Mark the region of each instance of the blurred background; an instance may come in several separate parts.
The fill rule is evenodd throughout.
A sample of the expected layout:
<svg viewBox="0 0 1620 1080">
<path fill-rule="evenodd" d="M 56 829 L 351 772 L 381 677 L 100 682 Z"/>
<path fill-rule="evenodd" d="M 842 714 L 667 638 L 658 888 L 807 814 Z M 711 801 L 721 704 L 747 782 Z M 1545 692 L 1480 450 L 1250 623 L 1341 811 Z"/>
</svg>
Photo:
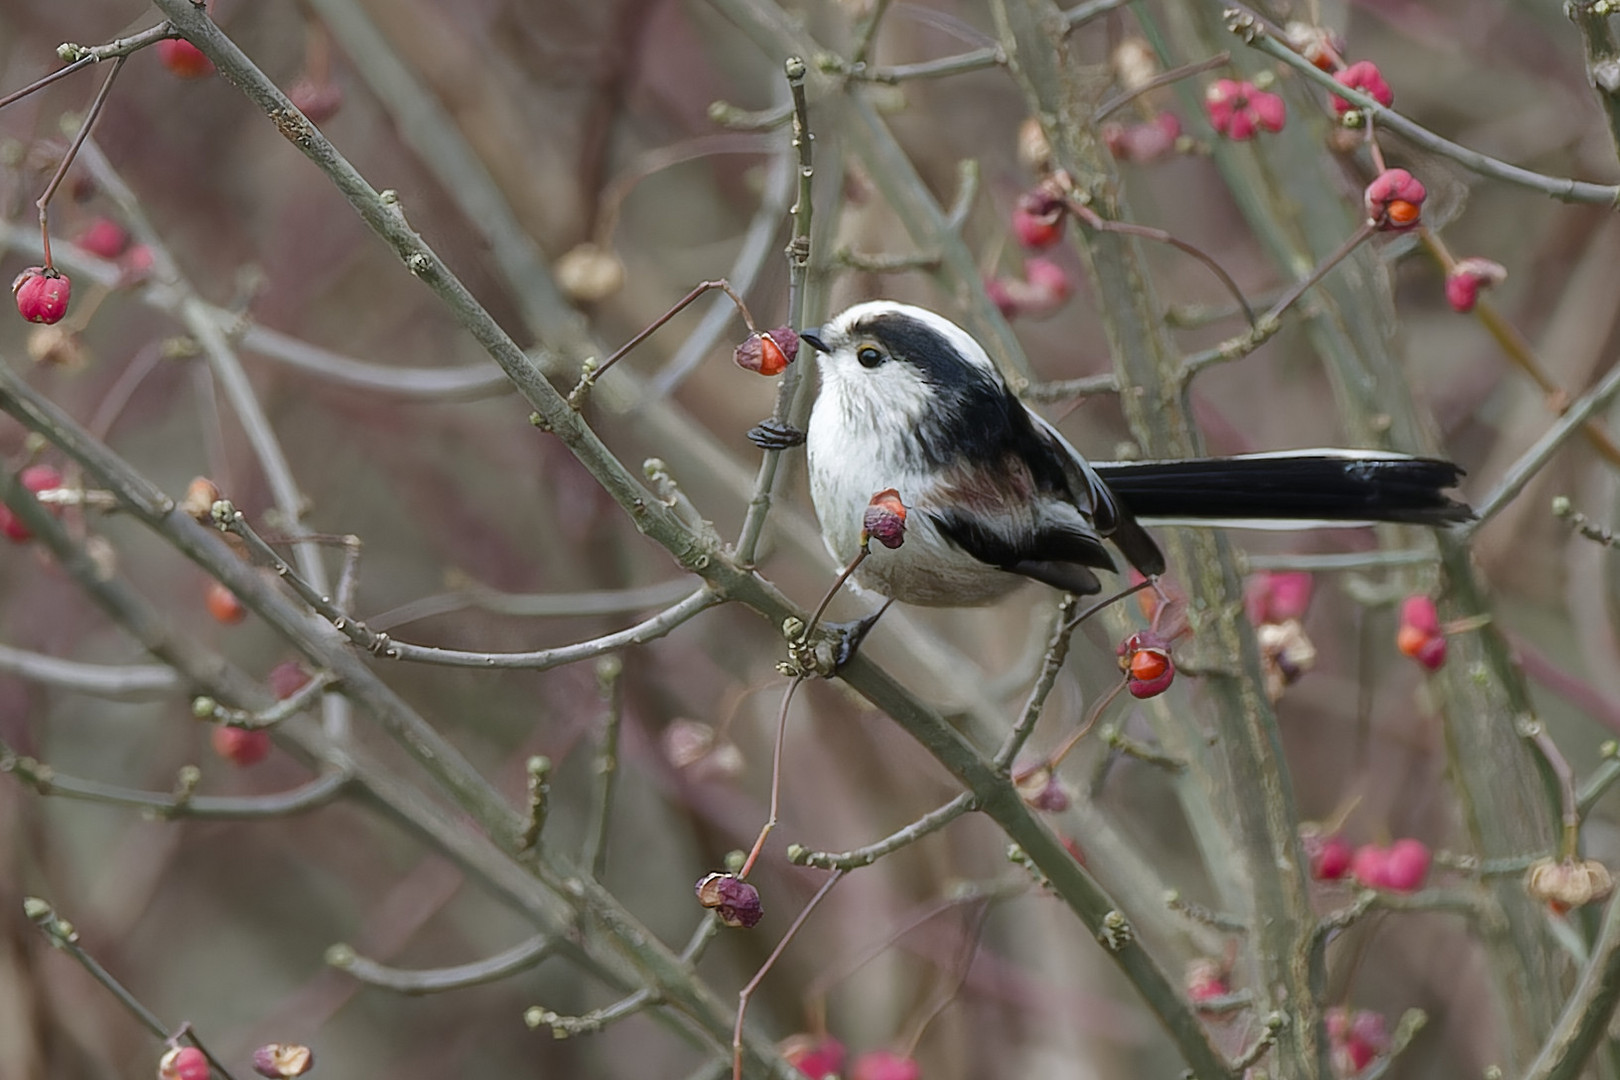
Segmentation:
<svg viewBox="0 0 1620 1080">
<path fill-rule="evenodd" d="M 250 103 L 219 76 L 182 78 L 150 48 L 125 65 L 93 135 L 104 169 L 76 163 L 51 207 L 51 238 L 75 292 L 63 339 L 0 318 L 4 359 L 174 497 L 205 475 L 269 534 L 282 519 L 244 427 L 175 311 L 187 293 L 272 336 L 238 338 L 242 360 L 318 532 L 362 538 L 357 613 L 403 641 L 490 652 L 547 648 L 619 629 L 676 600 L 695 584 L 627 518 L 492 372 L 478 346 Z M 271 5 L 219 0 L 213 18 L 304 109 L 375 187 L 396 190 L 403 213 L 522 345 L 543 346 L 564 389 L 584 357 L 621 344 L 703 280 L 730 277 L 763 328 L 785 321 L 789 133 L 722 126 L 713 112 L 782 108 L 781 65 L 717 6 L 661 0 L 319 0 Z M 363 985 L 324 964 L 334 942 L 401 968 L 467 963 L 525 939 L 533 928 L 440 854 L 357 802 L 261 822 L 155 821 L 127 808 L 44 796 L 0 782 L 0 1077 L 150 1076 L 156 1042 L 21 915 L 22 896 L 44 896 L 74 923 L 85 946 L 167 1024 L 189 1021 L 232 1064 L 272 1039 L 312 1044 L 321 1075 L 683 1077 L 715 1057 L 644 1014 L 592 1036 L 557 1041 L 522 1024 L 528 1006 L 580 1014 L 617 996 L 560 959 L 488 986 L 417 998 Z M 925 1077 L 1165 1075 L 1181 1068 L 1155 1022 L 1072 917 L 1005 860 L 1005 837 L 975 816 L 842 882 L 763 984 L 749 1015 L 773 1039 L 824 1025 L 851 1050 L 914 1052 Z M 1489 182 L 1389 141 L 1390 160 L 1422 175 L 1446 247 L 1508 267 L 1490 301 L 1565 394 L 1544 392 L 1508 358 L 1487 324 L 1448 308 L 1439 264 L 1409 239 L 1383 243 L 1388 333 L 1444 452 L 1465 467 L 1474 500 L 1614 361 L 1620 227 L 1612 213 Z M 623 655 L 621 771 L 604 884 L 677 949 L 699 919 L 691 883 L 750 842 L 766 814 L 782 641 L 749 612 L 726 606 Z M 1319 575 L 1305 624 L 1319 657 L 1276 706 L 1302 818 L 1335 823 L 1357 844 L 1406 837 L 1463 851 L 1440 726 L 1420 668 L 1394 651 L 1394 599 L 1433 586 L 1432 572 L 1408 566 Z M 1613 182 L 1616 150 L 1584 73 L 1579 36 L 1554 5 L 1368 0 L 1321 12 L 1356 57 L 1376 57 L 1406 115 L 1465 145 L 1553 175 Z M 1613 462 L 1578 438 L 1477 538 L 1476 559 L 1558 744 L 1583 775 L 1620 726 L 1611 557 L 1547 512 L 1558 493 L 1601 523 L 1614 520 Z M 930 756 L 838 683 L 815 682 L 797 695 L 785 745 L 781 825 L 755 876 L 767 900 L 759 930 L 723 934 L 698 971 L 729 1002 L 823 878 L 782 859 L 782 841 L 837 852 L 879 839 L 957 794 Z M 586 415 L 626 463 L 656 455 L 722 537 L 735 538 L 759 456 L 744 434 L 772 410 L 774 386 L 731 365 L 740 319 L 705 321 L 706 298 L 659 330 L 624 361 L 635 379 L 604 385 Z M 606 705 L 590 662 L 533 674 L 383 664 L 382 675 L 520 806 L 529 756 L 554 762 L 549 844 L 582 844 Z M 0 674 L 0 739 L 64 773 L 162 793 L 193 763 L 205 794 L 272 794 L 307 780 L 309 768 L 281 749 L 246 769 L 221 760 L 179 689 L 119 701 Z M 1332 1002 L 1430 1019 L 1391 1075 L 1469 1076 L 1498 1058 L 1492 989 L 1468 923 L 1453 914 L 1370 919 L 1335 947 Z M 958 197 L 963 160 L 979 169 L 961 233 L 989 280 L 1025 269 L 1007 220 L 1034 176 L 1017 158 L 1022 96 L 994 69 L 861 89 L 942 206 Z M 1034 587 L 987 611 L 895 612 L 870 639 L 870 654 L 966 725 L 1016 715 L 1038 664 L 1056 597 Z M 1133 218 L 1215 254 L 1250 297 L 1274 297 L 1287 282 L 1254 239 L 1207 151 L 1213 133 L 1190 105 L 1219 70 L 1128 104 L 1122 122 L 1178 113 L 1184 151 L 1120 166 Z M 1072 804 L 1051 821 L 1079 844 L 1131 852 L 1093 865 L 1102 880 L 1126 864 L 1207 902 L 1207 876 L 1164 771 L 1089 741 L 1063 765 Z M 956 312 L 962 300 L 918 273 L 834 268 L 832 254 L 918 255 L 874 178 L 812 99 L 818 171 L 813 319 L 880 295 Z M 1258 352 L 1199 377 L 1190 402 L 1213 454 L 1335 444 L 1346 439 L 1320 362 L 1288 326 Z M 255 617 L 227 626 L 210 614 L 202 572 L 134 522 L 73 512 L 65 520 L 181 629 L 264 677 L 293 652 Z M 35 546 L 8 543 L 0 560 L 0 645 L 115 666 L 149 661 Z M 104 75 L 103 64 L 0 110 L 5 274 L 39 263 L 34 206 Z M 59 67 L 58 43 L 103 43 L 161 21 L 140 2 L 0 3 L 0 87 L 8 93 Z M 1052 249 L 1075 295 L 1015 330 L 1038 379 L 1064 380 L 1113 370 L 1078 254 Z M 949 57 L 995 40 L 985 7 L 892 3 L 869 51 L 878 66 Z M 804 495 L 802 458 L 791 454 L 760 568 L 801 605 L 814 605 L 833 578 Z M 1217 281 L 1188 257 L 1160 245 L 1147 251 L 1179 345 L 1193 353 L 1241 330 Z M 1089 628 L 1078 639 L 1034 744 L 1054 746 L 1116 675 L 1111 632 Z M 106 170 L 121 178 L 180 277 L 153 285 L 125 251 L 102 259 L 71 243 L 102 219 L 132 225 Z M 1041 406 L 1077 448 L 1100 459 L 1131 450 L 1117 402 L 1100 395 Z M 1070 36 L 1080 84 L 1107 92 L 1136 19 L 1120 9 Z M 1239 537 L 1256 556 L 1370 551 L 1371 530 Z M 1172 974 L 1220 941 L 1206 927 L 1157 915 L 1143 930 Z M 808 3 L 788 16 L 846 53 L 863 7 Z M 564 595 L 565 618 L 501 612 L 505 595 Z M 34 459 L 21 426 L 0 420 L 0 455 L 14 467 Z M 1235 1052 L 1255 1031 L 1242 1017 L 1214 1024 L 1218 1044 Z M 1585 837 L 1599 858 L 1615 852 L 1603 803 Z M 362 714 L 355 735 L 381 755 L 399 757 Z M 1329 142 L 1327 108 L 1289 118 Z M 1354 206 L 1363 180 L 1345 160 L 1343 198 Z M 1115 706 L 1125 733 L 1150 738 L 1130 707 Z M 517 276 L 525 241 L 540 258 L 536 277 Z M 1197 709 L 1196 677 L 1172 691 Z"/>
</svg>

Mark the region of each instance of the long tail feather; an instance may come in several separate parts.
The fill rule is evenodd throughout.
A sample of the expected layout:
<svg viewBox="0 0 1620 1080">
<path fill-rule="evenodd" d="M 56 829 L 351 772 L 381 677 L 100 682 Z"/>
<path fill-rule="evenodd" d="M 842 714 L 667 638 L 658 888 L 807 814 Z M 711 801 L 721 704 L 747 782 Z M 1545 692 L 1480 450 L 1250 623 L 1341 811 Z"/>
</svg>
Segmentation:
<svg viewBox="0 0 1620 1080">
<path fill-rule="evenodd" d="M 1244 522 L 1393 522 L 1438 525 L 1469 520 L 1474 516 L 1469 506 L 1444 493 L 1463 476 L 1460 467 L 1441 460 L 1380 453 L 1334 450 L 1308 450 L 1181 461 L 1093 463 L 1096 472 L 1134 515 L 1145 519 Z"/>
</svg>

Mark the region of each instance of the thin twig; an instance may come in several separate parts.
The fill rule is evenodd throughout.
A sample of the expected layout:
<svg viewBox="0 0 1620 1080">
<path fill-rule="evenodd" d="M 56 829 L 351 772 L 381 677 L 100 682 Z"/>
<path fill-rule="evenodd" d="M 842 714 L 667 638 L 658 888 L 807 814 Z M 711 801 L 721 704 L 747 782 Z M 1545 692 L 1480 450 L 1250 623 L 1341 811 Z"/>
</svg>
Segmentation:
<svg viewBox="0 0 1620 1080">
<path fill-rule="evenodd" d="M 797 845 L 789 845 L 787 856 L 791 864 L 821 869 L 848 871 L 873 864 L 880 858 L 920 840 L 976 808 L 976 801 L 971 792 L 964 792 L 943 805 L 875 843 L 838 854 L 810 850 Z"/>
<path fill-rule="evenodd" d="M 1544 175 L 1519 167 L 1445 139 L 1363 93 L 1335 81 L 1332 74 L 1318 69 L 1311 62 L 1259 27 L 1246 25 L 1235 30 L 1247 44 L 1289 65 L 1306 77 L 1347 101 L 1383 128 L 1401 136 L 1421 148 L 1449 159 L 1477 174 L 1526 188 L 1561 201 L 1613 206 L 1620 198 L 1620 185 L 1604 185 Z"/>
<path fill-rule="evenodd" d="M 423 995 L 463 989 L 496 981 L 536 966 L 556 951 L 556 942 L 550 935 L 538 934 L 510 948 L 481 960 L 459 965 L 428 969 L 403 969 L 389 966 L 359 955 L 348 945 L 334 945 L 326 951 L 326 963 L 364 983 L 407 995 Z"/>
<path fill-rule="evenodd" d="M 733 1040 L 733 1080 L 742 1080 L 743 1054 L 742 1034 L 747 1008 L 752 995 L 811 914 L 843 877 L 844 871 L 835 869 L 800 912 L 763 964 L 739 993 Z"/>
<path fill-rule="evenodd" d="M 179 1030 L 167 1026 L 80 945 L 78 933 L 68 921 L 61 918 L 49 903 L 35 896 L 24 899 L 24 911 L 27 917 L 38 926 L 52 944 L 66 953 L 76 961 L 144 1026 L 157 1037 L 165 1041 L 182 1039 L 199 1049 L 207 1059 L 211 1067 L 227 1080 L 234 1080 L 232 1073 L 208 1050 L 188 1024 L 183 1024 Z"/>
</svg>

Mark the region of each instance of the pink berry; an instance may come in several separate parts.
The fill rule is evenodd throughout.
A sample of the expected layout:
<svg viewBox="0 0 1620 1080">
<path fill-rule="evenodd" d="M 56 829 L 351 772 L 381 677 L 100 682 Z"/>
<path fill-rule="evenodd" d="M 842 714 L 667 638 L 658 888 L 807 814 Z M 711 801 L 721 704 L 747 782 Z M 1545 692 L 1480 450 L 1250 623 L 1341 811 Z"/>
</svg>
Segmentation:
<svg viewBox="0 0 1620 1080">
<path fill-rule="evenodd" d="M 1368 218 L 1382 229 L 1403 230 L 1418 224 L 1421 217 L 1421 207 L 1426 198 L 1426 187 L 1406 170 L 1392 167 L 1384 171 L 1369 184 L 1365 191 L 1364 203 Z"/>
<path fill-rule="evenodd" d="M 1393 102 L 1393 93 L 1374 62 L 1363 60 L 1351 65 L 1333 76 L 1338 83 L 1354 90 L 1359 90 L 1385 107 L 1391 106 Z M 1332 99 L 1335 111 L 1340 115 L 1355 110 L 1355 106 L 1345 99 L 1336 95 Z"/>
<path fill-rule="evenodd" d="M 1321 881 L 1335 881 L 1343 879 L 1351 870 L 1354 852 L 1350 844 L 1340 835 L 1336 834 L 1317 840 L 1314 844 L 1307 843 L 1307 850 L 1310 860 L 1310 871 L 1313 879 Z"/>
<path fill-rule="evenodd" d="M 1388 851 L 1384 867 L 1385 879 L 1384 887 L 1397 892 L 1411 892 L 1421 888 L 1429 870 L 1432 857 L 1428 846 L 1415 839 L 1408 838 L 1395 841 Z"/>
<path fill-rule="evenodd" d="M 1250 621 L 1255 625 L 1284 623 L 1290 620 L 1303 618 L 1312 594 L 1314 583 L 1312 574 L 1302 571 L 1261 571 L 1252 575 L 1245 584 L 1245 608 Z"/>
<path fill-rule="evenodd" d="M 12 287 L 19 313 L 29 322 L 49 324 L 58 323 L 66 313 L 71 295 L 71 280 L 52 267 L 29 267 L 15 278 Z"/>
<path fill-rule="evenodd" d="M 1386 886 L 1387 879 L 1388 849 L 1377 845 L 1367 844 L 1357 848 L 1353 854 L 1349 874 L 1360 884 L 1369 888 L 1382 888 Z"/>
<path fill-rule="evenodd" d="M 1204 104 L 1211 125 L 1217 133 L 1235 141 L 1246 141 L 1262 129 L 1272 132 L 1280 131 L 1286 122 L 1286 107 L 1281 96 L 1257 89 L 1252 82 L 1222 79 L 1214 83 L 1206 90 Z"/>
<path fill-rule="evenodd" d="M 266 681 L 273 695 L 280 701 L 291 697 L 310 682 L 310 674 L 296 661 L 289 660 L 276 665 L 269 673 Z"/>
<path fill-rule="evenodd" d="M 1024 270 L 1025 278 L 1031 287 L 1044 297 L 1049 299 L 1053 306 L 1060 304 L 1071 295 L 1073 286 L 1067 271 L 1055 261 L 1044 257 L 1032 257 L 1026 261 Z"/>
<path fill-rule="evenodd" d="M 247 767 L 262 761 L 269 753 L 271 746 L 270 734 L 263 729 L 246 729 L 223 726 L 216 726 L 211 733 L 211 744 L 216 754 L 222 759 L 238 767 Z"/>
<path fill-rule="evenodd" d="M 842 1072 L 846 1055 L 845 1047 L 836 1039 L 828 1035 L 817 1036 L 805 1034 L 791 1037 L 779 1049 L 784 1058 L 809 1080 L 835 1080 Z"/>
<path fill-rule="evenodd" d="M 214 72 L 214 64 L 195 46 L 184 39 L 172 38 L 159 41 L 156 46 L 160 61 L 171 73 L 180 78 L 191 79 L 208 76 Z"/>
<path fill-rule="evenodd" d="M 339 111 L 344 99 L 343 91 L 337 83 L 329 81 L 317 82 L 306 75 L 299 78 L 287 91 L 288 98 L 310 122 L 319 125 L 329 119 Z"/>
<path fill-rule="evenodd" d="M 125 251 L 129 244 L 130 238 L 128 232 L 120 225 L 106 217 L 98 217 L 79 235 L 76 241 L 79 247 L 103 259 L 115 259 Z"/>
<path fill-rule="evenodd" d="M 848 1080 L 920 1080 L 921 1075 L 920 1068 L 913 1059 L 887 1050 L 873 1050 L 861 1055 L 853 1061 Z"/>
<path fill-rule="evenodd" d="M 1445 282 L 1445 294 L 1448 302 L 1458 313 L 1468 313 L 1474 309 L 1481 289 L 1496 285 L 1506 278 L 1506 269 L 1494 261 L 1478 257 L 1470 257 L 1458 261 L 1448 273 Z"/>
<path fill-rule="evenodd" d="M 1427 595 L 1417 594 L 1405 598 L 1400 608 L 1400 624 L 1404 627 L 1411 627 L 1428 635 L 1438 635 L 1442 630 L 1435 601 Z"/>
<path fill-rule="evenodd" d="M 172 1047 L 160 1060 L 159 1069 L 160 1080 L 208 1080 L 210 1071 L 209 1065 L 205 1055 L 198 1048 L 191 1046 Z"/>
<path fill-rule="evenodd" d="M 1042 249 L 1057 243 L 1062 237 L 1066 215 L 1066 209 L 1061 199 L 1041 188 L 1021 195 L 1012 216 L 1012 229 L 1019 243 L 1026 248 Z"/>
</svg>

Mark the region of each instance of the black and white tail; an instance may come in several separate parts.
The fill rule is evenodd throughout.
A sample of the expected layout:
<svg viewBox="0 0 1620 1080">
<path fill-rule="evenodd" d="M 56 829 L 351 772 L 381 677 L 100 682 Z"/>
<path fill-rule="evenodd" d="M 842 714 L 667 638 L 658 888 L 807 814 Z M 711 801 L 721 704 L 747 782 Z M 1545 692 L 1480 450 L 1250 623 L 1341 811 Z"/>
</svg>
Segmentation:
<svg viewBox="0 0 1620 1080">
<path fill-rule="evenodd" d="M 1470 507 L 1445 493 L 1464 475 L 1456 465 L 1440 460 L 1377 452 L 1338 450 L 1303 450 L 1219 458 L 1167 461 L 1093 463 L 1094 469 L 1121 503 L 1145 523 L 1204 523 L 1277 528 L 1322 523 L 1392 522 L 1440 526 L 1472 519 Z"/>
</svg>

